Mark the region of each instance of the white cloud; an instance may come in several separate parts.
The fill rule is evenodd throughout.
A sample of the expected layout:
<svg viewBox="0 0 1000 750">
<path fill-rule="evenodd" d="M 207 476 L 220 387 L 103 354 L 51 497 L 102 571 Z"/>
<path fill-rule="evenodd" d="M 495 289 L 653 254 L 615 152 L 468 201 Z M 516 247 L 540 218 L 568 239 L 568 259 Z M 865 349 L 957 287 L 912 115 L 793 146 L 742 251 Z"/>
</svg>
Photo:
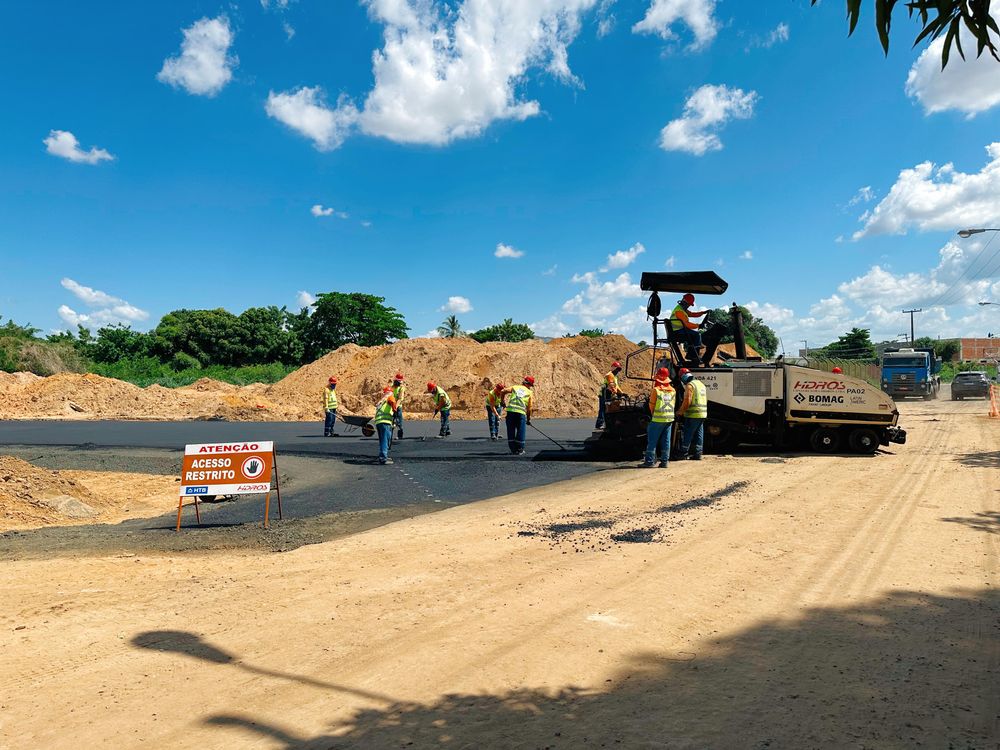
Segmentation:
<svg viewBox="0 0 1000 750">
<path fill-rule="evenodd" d="M 753 254 L 751 250 L 746 250 L 738 256 L 739 259 L 744 260 L 753 260 Z"/>
<path fill-rule="evenodd" d="M 644 246 L 640 243 L 636 243 L 628 249 L 619 251 L 608 255 L 606 266 L 601 268 L 602 273 L 612 269 L 618 269 L 625 268 L 632 264 L 641 253 L 645 252 Z"/>
<path fill-rule="evenodd" d="M 43 141 L 48 153 L 77 163 L 96 164 L 102 161 L 113 160 L 114 156 L 104 149 L 93 147 L 88 151 L 83 151 L 80 147 L 77 139 L 72 132 L 59 130 L 51 130 L 48 137 Z"/>
<path fill-rule="evenodd" d="M 282 24 L 282 28 L 286 35 L 287 40 L 291 40 L 295 35 L 296 31 L 286 20 Z"/>
<path fill-rule="evenodd" d="M 671 256 L 666 259 L 664 266 L 667 268 L 672 268 L 675 266 L 676 260 L 675 256 Z"/>
<path fill-rule="evenodd" d="M 238 63 L 238 59 L 228 54 L 234 38 L 227 16 L 221 15 L 213 19 L 203 18 L 183 30 L 183 39 L 179 56 L 167 58 L 157 76 L 158 80 L 177 88 L 183 88 L 190 94 L 212 96 L 220 92 L 232 78 L 232 70 Z"/>
<path fill-rule="evenodd" d="M 668 41 L 676 39 L 677 35 L 673 28 L 676 23 L 681 22 L 688 26 L 693 36 L 691 49 L 700 49 L 711 43 L 718 31 L 718 23 L 714 17 L 715 0 L 652 0 L 644 18 L 632 27 L 633 33 L 648 33 L 655 34 Z"/>
<path fill-rule="evenodd" d="M 292 0 L 260 0 L 261 5 L 265 10 L 273 7 L 279 10 L 283 10 L 286 9 Z"/>
<path fill-rule="evenodd" d="M 554 276 L 558 268 L 558 264 L 554 264 L 549 268 L 547 270 L 543 271 L 541 275 L 546 276 Z"/>
<path fill-rule="evenodd" d="M 568 46 L 579 32 L 581 15 L 594 6 L 598 0 L 537 0 L 499 3 L 494 0 L 463 0 L 452 6 L 421 0 L 364 0 L 373 19 L 384 25 L 383 46 L 373 54 L 374 85 L 360 111 L 345 98 L 333 109 L 315 99 L 314 89 L 303 89 L 291 94 L 273 94 L 269 101 L 269 114 L 281 100 L 277 97 L 298 97 L 301 101 L 283 101 L 299 110 L 309 107 L 311 126 L 303 127 L 302 117 L 287 116 L 278 118 L 309 136 L 320 149 L 336 148 L 355 124 L 367 134 L 402 143 L 443 145 L 457 139 L 477 136 L 497 120 L 524 120 L 541 112 L 539 102 L 518 97 L 517 90 L 531 70 L 541 67 L 566 84 L 579 85 L 568 65 Z"/>
<path fill-rule="evenodd" d="M 583 274 L 577 274 L 572 277 L 573 283 L 585 284 L 585 289 L 566 301 L 561 308 L 562 313 L 576 315 L 584 327 L 602 327 L 607 324 L 608 319 L 619 315 L 624 300 L 645 296 L 638 284 L 633 283 L 628 272 L 624 272 L 612 281 L 600 281 L 594 271 Z"/>
<path fill-rule="evenodd" d="M 441 312 L 447 312 L 455 314 L 462 314 L 467 313 L 473 310 L 473 306 L 468 298 L 461 296 L 450 296 L 446 304 L 439 308 Z"/>
<path fill-rule="evenodd" d="M 792 309 L 768 302 L 759 303 L 753 299 L 744 306 L 755 316 L 759 318 L 772 327 L 777 326 L 781 326 L 795 320 L 795 314 Z"/>
<path fill-rule="evenodd" d="M 966 30 L 962 29 L 960 36 L 966 55 L 965 61 L 954 49 L 946 69 L 941 70 L 941 58 L 945 37 L 940 37 L 929 45 L 921 54 L 910 70 L 906 83 L 906 94 L 920 102 L 926 114 L 952 110 L 963 112 L 969 117 L 988 110 L 1000 104 L 1000 64 L 987 52 L 977 58 L 975 54 L 976 42 Z"/>
<path fill-rule="evenodd" d="M 118 323 L 130 324 L 144 321 L 149 318 L 149 313 L 120 298 L 81 284 L 70 278 L 63 278 L 59 283 L 92 310 L 90 312 L 80 313 L 64 304 L 57 309 L 61 319 L 73 328 L 79 325 L 87 327 L 103 326 Z"/>
<path fill-rule="evenodd" d="M 349 218 L 349 213 L 338 211 L 331 207 L 325 207 L 320 204 L 314 204 L 310 210 L 311 214 L 315 217 L 327 217 L 334 216 L 338 218 L 345 219 Z"/>
<path fill-rule="evenodd" d="M 991 224 L 1000 221 L 1000 143 L 993 143 L 986 147 L 990 160 L 979 173 L 961 173 L 951 163 L 938 167 L 930 162 L 924 162 L 910 169 L 903 169 L 886 196 L 873 210 L 862 215 L 863 228 L 852 235 L 855 240 L 871 235 L 886 234 L 903 234 L 912 226 L 922 231 L 947 230 Z"/>
<path fill-rule="evenodd" d="M 856 194 L 848 201 L 848 206 L 854 206 L 863 203 L 869 203 L 874 200 L 877 196 L 871 186 L 864 186 L 858 190 Z"/>
<path fill-rule="evenodd" d="M 771 31 L 763 42 L 763 46 L 766 48 L 770 48 L 776 44 L 788 41 L 790 34 L 790 28 L 786 23 L 781 22 Z"/>
<path fill-rule="evenodd" d="M 760 96 L 754 91 L 746 92 L 741 89 L 724 86 L 704 85 L 695 91 L 686 101 L 682 117 L 670 122 L 661 130 L 660 148 L 669 151 L 681 151 L 700 156 L 708 152 L 722 149 L 722 143 L 715 131 L 721 128 L 731 119 L 749 119 Z"/>
<path fill-rule="evenodd" d="M 371 228 L 373 224 L 372 223 L 371 221 L 366 220 L 362 220 L 360 223 L 362 227 L 367 228 Z"/>
<path fill-rule="evenodd" d="M 335 109 L 326 104 L 322 90 L 318 87 L 302 87 L 291 92 L 277 93 L 270 91 L 265 107 L 267 114 L 313 141 L 316 148 L 321 151 L 333 150 L 340 146 L 348 135 L 357 120 L 358 112 L 343 96 Z"/>
<path fill-rule="evenodd" d="M 298 291 L 296 300 L 298 308 L 308 308 L 315 304 L 316 298 L 311 293 L 301 290 Z"/>
<path fill-rule="evenodd" d="M 524 252 L 503 243 L 498 243 L 494 252 L 494 256 L 498 258 L 510 258 L 514 259 L 523 257 Z"/>
<path fill-rule="evenodd" d="M 557 315 L 552 315 L 542 320 L 530 323 L 529 327 L 537 336 L 544 337 L 560 337 L 570 333 L 572 329 Z"/>
</svg>

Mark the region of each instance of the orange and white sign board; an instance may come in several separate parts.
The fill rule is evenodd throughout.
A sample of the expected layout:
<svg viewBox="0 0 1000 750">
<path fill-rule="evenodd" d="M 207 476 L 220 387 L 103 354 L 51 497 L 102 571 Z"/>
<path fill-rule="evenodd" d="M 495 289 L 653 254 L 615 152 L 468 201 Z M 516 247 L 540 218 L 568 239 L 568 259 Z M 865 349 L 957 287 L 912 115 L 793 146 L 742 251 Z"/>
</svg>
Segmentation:
<svg viewBox="0 0 1000 750">
<path fill-rule="evenodd" d="M 271 480 L 274 461 L 274 447 L 272 441 L 244 442 L 186 445 L 181 474 L 180 495 L 184 497 L 197 497 L 205 495 L 230 495 L 267 493 L 271 491 Z"/>
</svg>

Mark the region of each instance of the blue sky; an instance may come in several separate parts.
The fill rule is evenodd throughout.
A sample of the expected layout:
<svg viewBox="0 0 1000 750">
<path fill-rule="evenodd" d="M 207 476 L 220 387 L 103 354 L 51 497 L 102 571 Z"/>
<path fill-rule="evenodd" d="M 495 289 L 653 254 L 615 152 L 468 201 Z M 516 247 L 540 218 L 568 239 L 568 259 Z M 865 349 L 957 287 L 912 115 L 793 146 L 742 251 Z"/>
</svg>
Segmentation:
<svg viewBox="0 0 1000 750">
<path fill-rule="evenodd" d="M 847 39 L 842 2 L 743 3 L 732 0 L 426 0 L 244 0 L 237 2 L 172 2 L 142 7 L 118 2 L 36 2 L 11 5 L 0 38 L 0 76 L 6 94 L 0 142 L 0 315 L 49 330 L 119 321 L 148 329 L 168 310 L 186 307 L 298 306 L 310 294 L 332 290 L 377 293 L 404 313 L 414 336 L 427 334 L 452 310 L 469 330 L 510 316 L 550 335 L 596 325 L 640 338 L 648 335 L 637 284 L 641 270 L 716 268 L 731 284 L 727 297 L 703 303 L 748 303 L 780 332 L 786 350 L 825 342 L 855 324 L 884 339 L 908 329 L 901 307 L 924 307 L 917 335 L 980 335 L 1000 330 L 1000 308 L 974 304 L 1000 295 L 1000 241 L 952 240 L 961 225 L 1000 225 L 1000 147 L 986 151 L 999 138 L 1000 65 L 990 60 L 953 63 L 942 77 L 935 50 L 909 49 L 917 29 L 900 16 L 888 60 L 882 54 L 867 16 L 853 39 Z"/>
</svg>

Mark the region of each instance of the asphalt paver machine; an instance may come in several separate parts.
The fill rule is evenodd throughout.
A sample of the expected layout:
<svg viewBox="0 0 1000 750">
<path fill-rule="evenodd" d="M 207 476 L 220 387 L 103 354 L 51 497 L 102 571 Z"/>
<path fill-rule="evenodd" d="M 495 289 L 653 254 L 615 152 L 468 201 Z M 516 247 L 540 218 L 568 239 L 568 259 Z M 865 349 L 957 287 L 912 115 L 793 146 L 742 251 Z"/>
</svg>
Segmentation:
<svg viewBox="0 0 1000 750">
<path fill-rule="evenodd" d="M 906 432 L 898 426 L 899 413 L 892 399 L 877 386 L 856 378 L 779 361 L 768 362 L 748 357 L 741 309 L 735 304 L 729 309 L 732 325 L 703 328 L 703 352 L 688 352 L 674 336 L 669 323 L 672 308 L 661 305 L 660 293 L 723 295 L 729 284 L 713 271 L 642 273 L 640 287 L 650 293 L 646 311 L 652 323 L 652 342 L 626 356 L 624 378 L 652 382 L 655 371 L 666 366 L 678 395 L 684 392 L 677 373 L 685 366 L 707 387 L 709 407 L 705 433 L 706 451 L 723 452 L 742 444 L 768 445 L 785 450 L 809 450 L 822 453 L 847 452 L 870 455 L 889 443 L 905 443 Z M 591 453 L 606 458 L 637 458 L 644 449 L 649 416 L 646 396 L 625 397 L 607 404 L 605 429 L 595 431 L 584 444 Z M 736 355 L 722 360 L 715 358 L 721 338 L 731 331 Z"/>
</svg>

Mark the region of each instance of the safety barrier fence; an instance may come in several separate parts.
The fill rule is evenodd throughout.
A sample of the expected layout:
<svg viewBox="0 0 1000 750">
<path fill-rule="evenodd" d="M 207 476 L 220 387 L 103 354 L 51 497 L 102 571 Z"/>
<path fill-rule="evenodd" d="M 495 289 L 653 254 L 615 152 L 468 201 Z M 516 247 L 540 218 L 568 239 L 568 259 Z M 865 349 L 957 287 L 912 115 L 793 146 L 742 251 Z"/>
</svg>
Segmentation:
<svg viewBox="0 0 1000 750">
<path fill-rule="evenodd" d="M 805 359 L 807 367 L 829 372 L 837 368 L 846 376 L 862 379 L 876 386 L 880 386 L 880 368 L 877 360 L 871 359 L 849 359 L 829 358 L 809 357 Z"/>
<path fill-rule="evenodd" d="M 1000 417 L 1000 407 L 998 407 L 998 387 L 994 384 L 990 384 L 990 406 L 989 417 L 996 418 Z"/>
</svg>

